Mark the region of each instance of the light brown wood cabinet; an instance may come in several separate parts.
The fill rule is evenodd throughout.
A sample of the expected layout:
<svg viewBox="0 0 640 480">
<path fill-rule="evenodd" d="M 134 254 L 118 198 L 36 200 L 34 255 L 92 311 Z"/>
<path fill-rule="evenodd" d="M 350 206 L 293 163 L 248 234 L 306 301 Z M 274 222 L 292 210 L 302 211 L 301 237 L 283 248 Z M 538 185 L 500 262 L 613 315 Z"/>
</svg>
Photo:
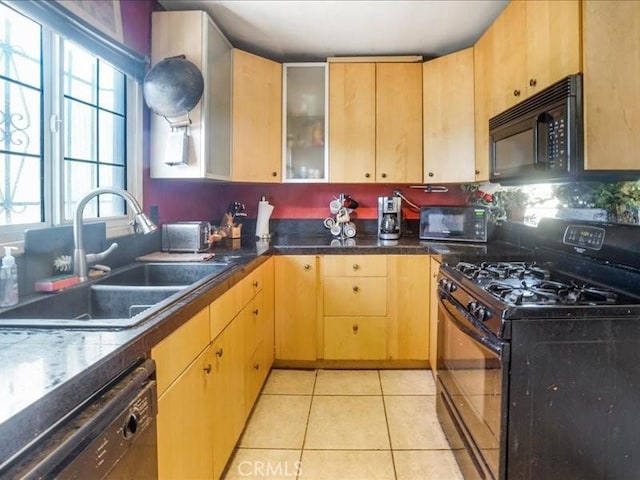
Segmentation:
<svg viewBox="0 0 640 480">
<path fill-rule="evenodd" d="M 269 259 L 153 348 L 151 353 L 157 364 L 156 374 L 159 391 L 158 435 L 159 469 L 160 478 L 220 478 L 273 362 L 273 259 Z"/>
<path fill-rule="evenodd" d="M 317 356 L 318 326 L 317 318 L 318 314 L 318 276 L 317 257 L 312 255 L 274 256 L 275 322 L 275 358 L 281 360 L 316 360 Z"/>
<path fill-rule="evenodd" d="M 504 10 L 474 46 L 475 90 L 475 129 L 476 181 L 488 180 L 489 174 L 488 120 L 531 95 L 570 74 L 579 72 L 581 68 L 580 16 L 581 10 L 579 2 L 571 0 L 543 0 L 532 2 L 516 0 L 509 3 Z"/>
<path fill-rule="evenodd" d="M 640 83 L 640 38 L 637 33 L 640 23 L 640 3 L 633 1 L 582 1 L 583 18 L 584 82 L 583 89 L 585 132 L 585 169 L 590 170 L 640 170 Z"/>
<path fill-rule="evenodd" d="M 362 255 L 325 255 L 323 259 L 323 281 L 324 345 L 323 358 L 329 360 L 378 360 L 387 358 L 387 260 L 385 255 L 368 256 Z"/>
<path fill-rule="evenodd" d="M 422 181 L 422 67 L 420 63 L 349 63 L 329 62 L 329 182 L 370 183 L 409 183 Z"/>
<path fill-rule="evenodd" d="M 424 183 L 436 183 L 475 182 L 474 107 L 474 65 L 473 47 L 423 63 L 423 113 Z"/>
<path fill-rule="evenodd" d="M 388 267 L 388 306 L 389 310 L 388 343 L 388 358 L 398 360 L 425 360 L 429 358 L 430 348 L 430 325 L 429 321 L 430 303 L 429 291 L 430 285 L 430 257 L 426 255 L 388 255 L 387 259 Z"/>
<path fill-rule="evenodd" d="M 437 344 L 438 322 L 438 288 L 437 279 L 440 267 L 440 262 L 435 257 L 431 257 L 430 262 L 430 303 L 429 310 L 430 314 L 429 327 L 430 331 L 429 340 L 429 360 L 431 368 L 435 371 L 437 368 Z"/>
<path fill-rule="evenodd" d="M 218 337 L 211 343 L 212 389 L 212 399 L 206 410 L 211 412 L 213 424 L 213 478 L 219 479 L 233 451 L 235 445 L 243 429 L 246 418 L 247 406 L 245 402 L 245 357 L 243 348 L 244 326 L 241 316 L 237 316 L 228 325 Z M 182 409 L 191 408 L 183 403 Z M 192 414 L 197 415 L 198 410 L 194 409 Z"/>
<path fill-rule="evenodd" d="M 212 400 L 211 354 L 209 347 L 209 327 L 208 308 L 202 310 L 172 334 L 151 350 L 151 356 L 156 362 L 156 374 L 159 398 L 158 403 L 157 429 L 158 449 L 158 473 L 160 479 L 170 479 L 184 476 L 192 478 L 209 478 L 213 471 L 212 451 L 213 447 L 213 413 L 210 407 Z"/>
<path fill-rule="evenodd" d="M 282 64 L 238 49 L 233 49 L 232 135 L 232 170 L 231 177 L 233 181 L 270 183 L 281 181 L 281 139 L 282 117 Z"/>
</svg>

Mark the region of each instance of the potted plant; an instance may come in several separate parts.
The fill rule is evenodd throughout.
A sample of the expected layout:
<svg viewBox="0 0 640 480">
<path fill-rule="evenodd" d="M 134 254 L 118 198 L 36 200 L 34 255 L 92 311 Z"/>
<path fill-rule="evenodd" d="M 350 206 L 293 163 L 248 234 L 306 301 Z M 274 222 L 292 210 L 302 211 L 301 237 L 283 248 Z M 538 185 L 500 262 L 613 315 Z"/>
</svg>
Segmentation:
<svg viewBox="0 0 640 480">
<path fill-rule="evenodd" d="M 512 188 L 498 191 L 494 195 L 496 203 L 505 213 L 507 219 L 514 221 L 523 221 L 526 207 L 529 202 L 528 195 L 519 188 Z"/>
<path fill-rule="evenodd" d="M 638 223 L 638 210 L 640 206 L 640 183 L 636 182 L 620 182 L 609 184 L 602 184 L 596 191 L 594 197 L 594 207 L 605 209 L 608 213 L 610 221 L 622 223 Z"/>
</svg>

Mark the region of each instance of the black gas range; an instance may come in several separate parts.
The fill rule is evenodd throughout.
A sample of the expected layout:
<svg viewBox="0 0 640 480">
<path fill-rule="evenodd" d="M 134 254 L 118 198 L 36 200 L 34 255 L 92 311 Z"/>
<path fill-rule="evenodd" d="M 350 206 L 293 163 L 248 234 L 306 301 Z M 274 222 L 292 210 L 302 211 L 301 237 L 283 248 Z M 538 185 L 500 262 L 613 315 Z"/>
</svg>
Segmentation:
<svg viewBox="0 0 640 480">
<path fill-rule="evenodd" d="M 640 470 L 640 446 L 637 441 L 640 424 L 636 414 L 640 398 L 640 226 L 581 224 L 546 218 L 537 228 L 535 258 L 529 262 L 462 263 L 442 266 L 439 275 L 437 397 L 438 416 L 466 478 L 535 479 L 575 478 L 592 479 L 634 478 Z"/>
</svg>

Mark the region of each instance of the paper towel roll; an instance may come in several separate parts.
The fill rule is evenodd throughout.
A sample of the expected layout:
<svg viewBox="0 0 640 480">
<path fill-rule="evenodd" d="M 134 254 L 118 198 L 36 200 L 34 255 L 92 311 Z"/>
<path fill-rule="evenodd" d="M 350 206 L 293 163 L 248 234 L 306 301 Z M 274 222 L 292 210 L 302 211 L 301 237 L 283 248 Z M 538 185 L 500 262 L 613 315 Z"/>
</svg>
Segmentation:
<svg viewBox="0 0 640 480">
<path fill-rule="evenodd" d="M 270 205 L 267 200 L 260 200 L 258 207 L 258 212 L 256 226 L 256 236 L 260 238 L 269 238 L 270 235 L 269 230 L 269 220 L 272 213 L 274 209 L 274 206 Z"/>
</svg>

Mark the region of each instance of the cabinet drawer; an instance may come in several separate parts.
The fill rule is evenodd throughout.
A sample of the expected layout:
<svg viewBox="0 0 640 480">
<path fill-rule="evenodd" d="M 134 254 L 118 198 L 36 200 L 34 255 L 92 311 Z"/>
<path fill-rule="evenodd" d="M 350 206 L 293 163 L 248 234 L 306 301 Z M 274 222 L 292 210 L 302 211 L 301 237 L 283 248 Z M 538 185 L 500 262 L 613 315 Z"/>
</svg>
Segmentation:
<svg viewBox="0 0 640 480">
<path fill-rule="evenodd" d="M 342 359 L 367 360 L 386 359 L 387 318 L 382 317 L 325 317 L 324 359 Z"/>
<path fill-rule="evenodd" d="M 209 307 L 202 310 L 154 347 L 151 351 L 151 356 L 156 362 L 157 371 L 156 372 L 158 395 L 162 394 L 166 389 L 210 343 L 209 320 Z"/>
<path fill-rule="evenodd" d="M 366 316 L 387 316 L 387 279 L 383 277 L 327 277 L 324 281 L 324 314 L 328 316 L 347 316 L 351 315 Z"/>
<path fill-rule="evenodd" d="M 355 276 L 362 277 L 379 276 L 383 277 L 387 275 L 386 255 L 325 255 L 323 273 L 324 277 L 341 276 Z"/>
</svg>

